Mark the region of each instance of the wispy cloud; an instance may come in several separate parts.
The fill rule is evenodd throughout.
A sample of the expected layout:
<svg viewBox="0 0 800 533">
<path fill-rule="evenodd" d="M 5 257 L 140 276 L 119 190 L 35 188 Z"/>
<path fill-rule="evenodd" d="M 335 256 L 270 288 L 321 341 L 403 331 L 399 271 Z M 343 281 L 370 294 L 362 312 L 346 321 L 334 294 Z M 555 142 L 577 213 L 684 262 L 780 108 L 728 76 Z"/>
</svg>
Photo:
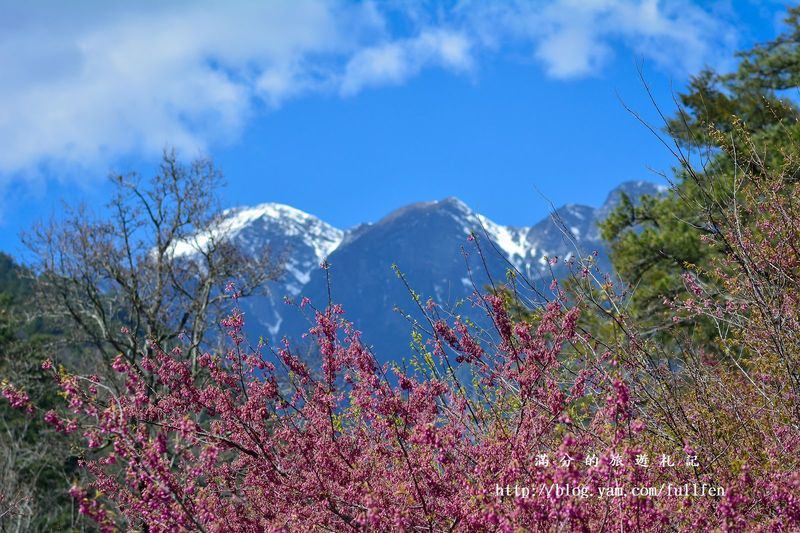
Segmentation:
<svg viewBox="0 0 800 533">
<path fill-rule="evenodd" d="M 459 73 L 474 73 L 486 57 L 518 46 L 540 63 L 547 77 L 569 79 L 598 74 L 622 48 L 652 60 L 661 67 L 683 76 L 727 54 L 737 38 L 733 28 L 707 9 L 685 1 L 662 3 L 652 0 L 561 0 L 554 2 L 460 2 L 445 8 L 422 3 L 347 3 L 335 1 L 274 0 L 269 2 L 196 3 L 192 2 L 118 4 L 109 2 L 54 4 L 0 3 L 0 139 L 0 176 L 23 176 L 44 165 L 86 166 L 105 165 L 123 155 L 151 156 L 169 143 L 190 154 L 236 138 L 259 105 L 277 107 L 287 100 L 316 91 L 349 96 L 371 87 L 402 83 L 428 68 L 440 68 Z"/>
</svg>

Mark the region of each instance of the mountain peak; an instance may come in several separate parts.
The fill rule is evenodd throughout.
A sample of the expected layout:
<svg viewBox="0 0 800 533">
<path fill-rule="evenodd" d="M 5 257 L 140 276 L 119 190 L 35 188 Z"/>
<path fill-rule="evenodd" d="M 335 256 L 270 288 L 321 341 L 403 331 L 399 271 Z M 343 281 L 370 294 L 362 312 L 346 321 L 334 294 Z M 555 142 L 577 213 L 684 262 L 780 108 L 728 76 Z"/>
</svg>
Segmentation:
<svg viewBox="0 0 800 533">
<path fill-rule="evenodd" d="M 604 220 L 619 204 L 621 200 L 622 194 L 628 195 L 635 204 L 643 196 L 660 196 L 666 194 L 670 188 L 664 185 L 642 180 L 636 180 L 634 181 L 627 181 L 622 183 L 610 191 L 604 203 L 598 210 L 597 216 L 598 220 Z"/>
<path fill-rule="evenodd" d="M 235 241 L 246 248 L 254 249 L 267 246 L 273 241 L 279 241 L 282 245 L 287 238 L 295 237 L 314 250 L 314 256 L 318 259 L 325 257 L 339 245 L 343 237 L 343 231 L 306 212 L 285 204 L 271 202 L 250 206 L 243 206 L 226 209 L 213 227 L 187 240 L 176 243 L 174 250 L 175 256 L 192 256 L 202 249 L 210 239 L 226 239 Z"/>
<path fill-rule="evenodd" d="M 262 203 L 252 207 L 246 206 L 237 207 L 229 209 L 223 212 L 224 219 L 224 223 L 229 231 L 235 231 L 240 228 L 244 227 L 258 219 L 264 218 L 288 220 L 304 223 L 311 221 L 319 220 L 318 218 L 294 207 L 285 204 L 269 202 L 271 203 Z"/>
<path fill-rule="evenodd" d="M 458 198 L 454 196 L 449 196 L 445 198 L 436 202 L 438 204 L 446 206 L 450 206 L 459 208 L 468 211 L 472 211 L 463 201 Z"/>
<path fill-rule="evenodd" d="M 612 201 L 618 201 L 619 196 L 624 193 L 633 198 L 637 198 L 644 195 L 657 196 L 665 193 L 669 190 L 667 186 L 643 180 L 633 180 L 624 182 L 620 184 L 609 192 L 607 199 L 604 205 Z"/>
</svg>

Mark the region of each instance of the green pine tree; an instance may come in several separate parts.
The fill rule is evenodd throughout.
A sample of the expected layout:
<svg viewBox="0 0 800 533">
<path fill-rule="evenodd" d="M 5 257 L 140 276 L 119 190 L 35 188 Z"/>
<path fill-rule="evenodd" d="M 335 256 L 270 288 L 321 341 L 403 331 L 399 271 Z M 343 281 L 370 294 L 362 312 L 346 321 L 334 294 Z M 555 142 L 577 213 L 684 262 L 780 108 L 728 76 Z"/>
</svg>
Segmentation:
<svg viewBox="0 0 800 533">
<path fill-rule="evenodd" d="M 715 235 L 717 223 L 733 205 L 735 179 L 776 170 L 794 180 L 800 173 L 800 129 L 797 106 L 787 97 L 800 88 L 800 7 L 789 9 L 786 21 L 787 29 L 774 40 L 737 54 L 739 61 L 736 71 L 724 75 L 707 70 L 692 79 L 686 91 L 679 95 L 680 109 L 665 125 L 665 131 L 673 140 L 678 163 L 674 172 L 674 188 L 664 197 L 646 197 L 636 206 L 628 197 L 601 225 L 603 236 L 611 245 L 611 258 L 615 271 L 627 282 L 630 295 L 629 313 L 655 337 L 668 344 L 685 333 L 713 346 L 715 333 L 709 324 L 698 322 L 674 324 L 663 300 L 686 296 L 682 275 L 689 271 L 701 274 L 711 267 L 714 257 L 725 250 L 724 242 L 714 249 L 702 244 L 703 235 Z"/>
</svg>

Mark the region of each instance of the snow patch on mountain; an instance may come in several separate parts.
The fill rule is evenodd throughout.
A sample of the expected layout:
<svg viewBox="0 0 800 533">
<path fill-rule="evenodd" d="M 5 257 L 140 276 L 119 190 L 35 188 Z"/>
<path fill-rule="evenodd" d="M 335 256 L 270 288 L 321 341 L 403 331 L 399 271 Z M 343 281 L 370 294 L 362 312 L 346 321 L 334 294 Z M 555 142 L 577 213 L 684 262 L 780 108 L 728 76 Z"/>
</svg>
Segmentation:
<svg viewBox="0 0 800 533">
<path fill-rule="evenodd" d="M 286 254 L 286 263 L 282 266 L 291 279 L 285 278 L 284 282 L 290 293 L 297 294 L 310 278 L 310 272 L 338 247 L 343 240 L 344 232 L 303 211 L 287 205 L 276 203 L 266 203 L 251 207 L 241 207 L 229 209 L 223 212 L 219 220 L 213 227 L 190 238 L 179 242 L 173 247 L 174 257 L 190 257 L 207 249 L 211 242 L 223 240 L 234 242 L 243 252 L 256 254 L 268 247 L 277 255 Z"/>
<path fill-rule="evenodd" d="M 229 221 L 226 226 L 229 238 L 235 238 L 245 229 L 259 223 L 263 226 L 278 226 L 286 237 L 300 237 L 303 243 L 311 248 L 316 259 L 321 261 L 340 245 L 344 234 L 343 231 L 328 224 L 316 217 L 300 210 L 287 205 L 274 203 L 266 203 L 250 208 L 244 208 L 232 209 L 227 212 Z"/>
<path fill-rule="evenodd" d="M 505 254 L 507 259 L 512 263 L 519 268 L 524 260 L 529 257 L 530 252 L 536 249 L 531 247 L 528 238 L 531 228 L 517 228 L 498 224 L 480 214 L 475 215 L 488 236 Z"/>
</svg>

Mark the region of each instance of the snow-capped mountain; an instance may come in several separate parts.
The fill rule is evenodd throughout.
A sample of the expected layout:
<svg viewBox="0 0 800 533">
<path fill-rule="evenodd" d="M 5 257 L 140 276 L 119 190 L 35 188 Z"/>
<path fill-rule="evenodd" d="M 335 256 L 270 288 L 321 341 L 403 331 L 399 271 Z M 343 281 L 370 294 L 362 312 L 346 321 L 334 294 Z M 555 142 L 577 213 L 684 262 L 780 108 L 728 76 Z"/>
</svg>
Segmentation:
<svg viewBox="0 0 800 533">
<path fill-rule="evenodd" d="M 219 239 L 228 239 L 246 254 L 259 255 L 266 249 L 280 262 L 284 273 L 279 280 L 267 283 L 265 294 L 251 297 L 243 301 L 243 306 L 247 312 L 250 330 L 257 334 L 275 338 L 279 334 L 284 310 L 283 296 L 296 296 L 310 279 L 312 271 L 341 243 L 344 232 L 307 213 L 287 205 L 272 203 L 265 203 L 251 207 L 242 207 L 226 210 L 218 223 L 206 233 L 198 235 L 189 241 L 179 243 L 174 250 L 175 256 L 191 256 L 204 246 L 210 238 Z"/>
<path fill-rule="evenodd" d="M 282 281 L 289 294 L 296 295 L 309 280 L 311 272 L 341 243 L 344 232 L 305 212 L 283 204 L 266 203 L 254 207 L 233 209 L 226 212 L 227 232 L 231 239 L 240 246 L 242 250 L 255 252 L 268 246 L 285 260 L 283 267 L 287 274 Z"/>
<path fill-rule="evenodd" d="M 283 302 L 284 296 L 297 296 L 310 279 L 312 273 L 329 254 L 338 247 L 342 240 L 344 232 L 305 212 L 283 204 L 266 203 L 252 207 L 231 209 L 227 212 L 228 234 L 241 250 L 255 254 L 267 248 L 282 263 L 284 274 L 278 281 L 268 283 L 266 295 L 256 295 L 243 301 L 242 305 L 248 317 L 250 332 L 275 339 L 280 335 L 286 306 Z"/>
<path fill-rule="evenodd" d="M 382 360 L 402 358 L 409 355 L 410 321 L 420 318 L 406 287 L 393 271 L 393 264 L 401 271 L 414 291 L 462 314 L 475 313 L 466 301 L 474 288 L 504 281 L 505 272 L 511 265 L 534 281 L 550 274 L 547 258 L 557 256 L 566 260 L 575 255 L 585 256 L 597 250 L 601 268 L 610 268 L 597 224 L 609 214 L 624 192 L 633 198 L 664 193 L 664 187 L 642 181 L 625 183 L 612 191 L 602 206 L 565 205 L 543 220 L 529 227 L 504 226 L 474 211 L 456 198 L 412 204 L 395 210 L 376 223 L 363 224 L 345 231 L 335 228 L 315 217 L 289 206 L 272 203 L 228 210 L 219 230 L 245 252 L 258 253 L 267 248 L 276 256 L 285 260 L 285 274 L 281 280 L 269 283 L 267 296 L 253 296 L 243 301 L 250 332 L 276 341 L 285 336 L 297 339 L 310 325 L 296 308 L 283 303 L 284 297 L 306 296 L 322 307 L 328 302 L 328 276 L 333 299 L 344 306 L 348 318 L 354 322 Z M 466 238 L 475 233 L 484 256 L 482 261 Z M 326 257 L 331 266 L 327 276 L 318 266 Z M 191 248 L 175 252 L 191 254 Z"/>
</svg>

